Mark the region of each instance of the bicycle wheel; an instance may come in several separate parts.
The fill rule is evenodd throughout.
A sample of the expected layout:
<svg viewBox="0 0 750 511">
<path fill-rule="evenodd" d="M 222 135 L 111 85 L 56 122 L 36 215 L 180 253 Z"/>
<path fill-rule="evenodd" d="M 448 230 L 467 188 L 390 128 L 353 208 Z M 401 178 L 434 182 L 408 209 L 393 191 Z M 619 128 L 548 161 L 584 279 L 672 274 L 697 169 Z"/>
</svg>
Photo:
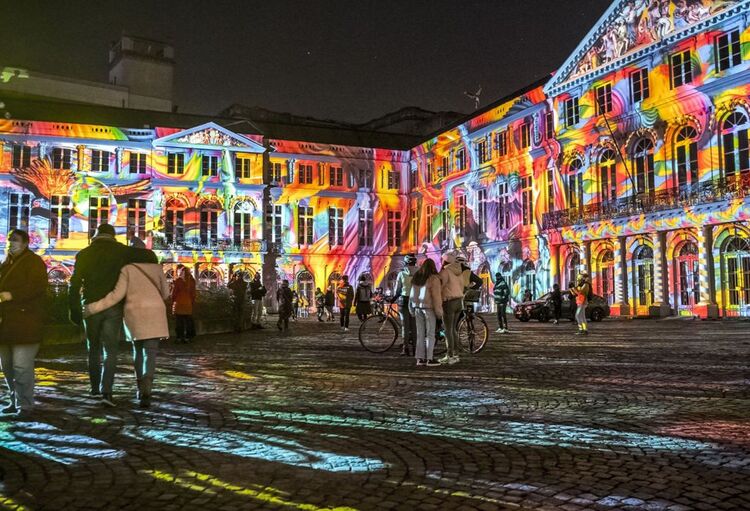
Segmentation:
<svg viewBox="0 0 750 511">
<path fill-rule="evenodd" d="M 399 335 L 398 331 L 398 327 L 394 319 L 386 316 L 371 316 L 360 325 L 358 335 L 361 345 L 367 350 L 374 353 L 382 353 L 390 349 L 394 344 Z"/>
<path fill-rule="evenodd" d="M 475 315 L 472 317 L 466 316 L 462 318 L 457 325 L 458 341 L 460 346 L 463 351 L 474 354 L 478 353 L 484 348 L 489 337 L 489 329 L 484 319 L 481 316 Z"/>
</svg>

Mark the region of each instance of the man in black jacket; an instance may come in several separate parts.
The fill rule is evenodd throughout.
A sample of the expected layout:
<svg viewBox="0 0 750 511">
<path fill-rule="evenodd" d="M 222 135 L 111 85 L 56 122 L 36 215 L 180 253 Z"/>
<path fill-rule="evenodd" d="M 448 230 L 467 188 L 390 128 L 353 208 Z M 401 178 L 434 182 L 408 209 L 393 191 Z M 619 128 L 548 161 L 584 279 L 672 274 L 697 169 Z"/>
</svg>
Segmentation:
<svg viewBox="0 0 750 511">
<path fill-rule="evenodd" d="M 250 297 L 252 301 L 251 324 L 251 328 L 256 329 L 262 329 L 263 327 L 261 323 L 263 307 L 263 300 L 267 293 L 266 289 L 262 282 L 261 273 L 256 273 L 249 287 Z"/>
<path fill-rule="evenodd" d="M 114 289 L 123 266 L 133 262 L 149 262 L 149 256 L 153 257 L 148 250 L 130 248 L 116 241 L 114 227 L 104 222 L 98 228 L 89 246 L 80 251 L 76 256 L 75 268 L 70 281 L 69 294 L 69 312 L 71 321 L 78 325 L 82 324 L 82 304 L 92 303 L 101 299 Z M 88 355 L 88 366 L 91 388 L 91 394 L 95 396 L 101 394 L 103 403 L 113 407 L 112 392 L 120 341 L 122 337 L 123 313 L 123 305 L 121 304 L 89 317 L 85 321 Z"/>
</svg>

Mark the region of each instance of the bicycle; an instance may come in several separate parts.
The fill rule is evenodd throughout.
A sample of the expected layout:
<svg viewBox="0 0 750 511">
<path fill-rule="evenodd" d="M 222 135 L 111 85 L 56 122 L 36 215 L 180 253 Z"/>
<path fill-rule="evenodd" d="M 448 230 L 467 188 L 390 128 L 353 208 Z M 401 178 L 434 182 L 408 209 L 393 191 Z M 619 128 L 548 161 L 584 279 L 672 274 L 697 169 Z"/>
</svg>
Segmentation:
<svg viewBox="0 0 750 511">
<path fill-rule="evenodd" d="M 402 326 L 399 315 L 394 309 L 394 302 L 389 302 L 387 307 L 379 314 L 374 314 L 361 323 L 358 333 L 359 342 L 366 350 L 375 353 L 384 353 L 393 347 L 400 335 Z M 436 344 L 434 350 L 434 355 L 437 356 L 445 353 L 445 346 L 440 337 L 438 332 L 436 332 Z"/>
<path fill-rule="evenodd" d="M 485 320 L 474 311 L 474 301 L 467 300 L 464 310 L 458 321 L 456 326 L 458 341 L 461 349 L 466 352 L 473 354 L 479 353 L 486 345 L 489 335 L 489 328 Z"/>
</svg>

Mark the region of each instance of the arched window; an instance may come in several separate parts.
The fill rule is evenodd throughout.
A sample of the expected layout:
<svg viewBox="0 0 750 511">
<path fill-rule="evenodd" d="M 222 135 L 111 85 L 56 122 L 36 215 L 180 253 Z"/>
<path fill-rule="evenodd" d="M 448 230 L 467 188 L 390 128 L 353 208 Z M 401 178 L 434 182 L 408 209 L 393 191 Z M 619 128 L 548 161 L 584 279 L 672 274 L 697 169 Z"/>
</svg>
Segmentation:
<svg viewBox="0 0 750 511">
<path fill-rule="evenodd" d="M 612 250 L 607 249 L 601 253 L 598 262 L 598 269 L 597 290 L 599 294 L 605 298 L 611 306 L 614 302 L 615 291 L 614 268 L 614 254 Z"/>
<path fill-rule="evenodd" d="M 182 243 L 184 239 L 184 222 L 185 206 L 183 202 L 176 198 L 172 198 L 167 201 L 165 209 L 164 232 L 167 244 Z"/>
<path fill-rule="evenodd" d="M 307 270 L 303 270 L 297 274 L 297 288 L 299 296 L 304 298 L 305 302 L 308 306 L 315 303 L 314 296 L 314 279 L 311 273 Z"/>
<path fill-rule="evenodd" d="M 566 267 L 567 273 L 567 286 L 569 286 L 576 283 L 581 263 L 580 259 L 580 255 L 577 250 L 573 250 L 570 254 L 568 258 Z"/>
<path fill-rule="evenodd" d="M 678 131 L 675 138 L 675 160 L 678 186 L 681 188 L 698 182 L 698 165 L 697 132 L 692 126 L 685 126 Z"/>
<path fill-rule="evenodd" d="M 201 288 L 206 289 L 213 289 L 217 288 L 221 285 L 222 281 L 222 277 L 220 272 L 216 268 L 212 268 L 208 267 L 210 268 L 205 268 L 200 271 L 199 276 L 198 283 Z"/>
<path fill-rule="evenodd" d="M 338 272 L 332 272 L 329 277 L 328 279 L 328 283 L 329 287 L 333 285 L 334 293 L 337 287 L 338 288 L 342 275 Z"/>
<path fill-rule="evenodd" d="M 582 170 L 583 166 L 583 162 L 580 158 L 576 158 L 569 164 L 568 175 L 568 208 L 579 208 L 583 206 L 583 174 Z"/>
<path fill-rule="evenodd" d="M 234 208 L 233 229 L 233 241 L 235 245 L 240 246 L 245 242 L 252 239 L 252 205 L 248 202 L 244 201 L 236 204 Z"/>
<path fill-rule="evenodd" d="M 636 183 L 636 193 L 640 194 L 653 192 L 655 188 L 654 175 L 654 144 L 649 138 L 642 138 L 635 143 L 633 150 L 632 160 Z"/>
<path fill-rule="evenodd" d="M 600 196 L 601 202 L 607 202 L 617 199 L 616 152 L 611 149 L 606 149 L 601 155 L 599 159 L 599 172 Z"/>
<path fill-rule="evenodd" d="M 732 179 L 738 174 L 747 172 L 750 168 L 750 149 L 748 143 L 748 118 L 744 113 L 738 112 L 732 112 L 723 122 L 721 128 L 721 135 L 725 178 Z"/>
<path fill-rule="evenodd" d="M 521 268 L 522 276 L 523 280 L 524 292 L 527 290 L 531 292 L 532 298 L 536 297 L 536 267 L 533 261 L 529 259 L 527 259 L 522 262 Z"/>
<path fill-rule="evenodd" d="M 217 201 L 213 200 L 210 200 L 203 203 L 200 208 L 200 243 L 203 245 L 215 245 L 218 240 L 218 218 L 221 207 Z"/>
<path fill-rule="evenodd" d="M 722 285 L 727 291 L 726 313 L 731 315 L 750 316 L 750 239 L 737 235 L 728 240 L 724 247 L 723 254 L 724 263 L 723 265 L 725 274 L 722 279 Z"/>
<path fill-rule="evenodd" d="M 636 290 L 638 298 L 638 305 L 643 306 L 648 306 L 653 303 L 654 287 L 654 271 L 653 250 L 650 246 L 642 245 L 635 252 L 633 258 L 635 267 L 636 283 Z"/>
</svg>

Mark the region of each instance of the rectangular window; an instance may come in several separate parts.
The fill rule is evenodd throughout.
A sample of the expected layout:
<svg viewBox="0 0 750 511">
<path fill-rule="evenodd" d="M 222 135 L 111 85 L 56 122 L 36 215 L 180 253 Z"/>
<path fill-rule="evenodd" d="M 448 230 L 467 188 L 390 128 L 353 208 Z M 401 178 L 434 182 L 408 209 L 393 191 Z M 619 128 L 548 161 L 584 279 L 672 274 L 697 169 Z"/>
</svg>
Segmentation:
<svg viewBox="0 0 750 511">
<path fill-rule="evenodd" d="M 319 187 L 324 185 L 325 177 L 325 164 L 323 163 L 318 163 L 317 166 L 318 183 Z"/>
<path fill-rule="evenodd" d="M 614 201 L 617 197 L 617 182 L 615 160 L 600 163 L 600 189 L 601 199 L 603 202 Z"/>
<path fill-rule="evenodd" d="M 272 205 L 271 226 L 271 242 L 276 243 L 281 242 L 282 238 L 283 216 L 282 209 L 282 205 Z"/>
<path fill-rule="evenodd" d="M 398 248 L 401 244 L 401 213 L 398 211 L 387 211 L 387 234 L 388 244 L 390 248 Z"/>
<path fill-rule="evenodd" d="M 466 233 L 466 195 L 458 195 L 455 199 L 455 203 L 456 215 L 455 222 L 456 230 L 458 235 L 463 237 Z"/>
<path fill-rule="evenodd" d="M 344 242 L 344 210 L 341 208 L 329 208 L 329 244 L 331 247 L 338 246 L 343 246 Z"/>
<path fill-rule="evenodd" d="M 359 209 L 359 224 L 358 239 L 360 247 L 373 247 L 373 211 L 369 209 Z"/>
<path fill-rule="evenodd" d="M 282 182 L 282 175 L 283 169 L 285 165 L 280 162 L 271 162 L 271 181 L 278 184 Z"/>
<path fill-rule="evenodd" d="M 740 35 L 739 30 L 735 30 L 721 35 L 716 38 L 716 65 L 719 71 L 724 71 L 740 64 L 742 60 L 741 54 Z"/>
<path fill-rule="evenodd" d="M 568 207 L 577 209 L 583 206 L 583 172 L 577 172 L 577 173 L 568 175 Z"/>
<path fill-rule="evenodd" d="M 418 242 L 419 233 L 418 232 L 419 220 L 418 213 L 418 209 L 416 205 L 413 205 L 410 211 L 410 217 L 411 241 L 412 246 L 416 247 Z"/>
<path fill-rule="evenodd" d="M 439 238 L 441 242 L 446 242 L 448 239 L 448 235 L 450 227 L 450 204 L 449 200 L 444 200 L 442 204 L 441 217 L 441 229 Z"/>
<path fill-rule="evenodd" d="M 451 160 L 449 156 L 443 156 L 441 160 L 441 166 L 438 170 L 438 174 L 440 178 L 444 178 L 449 174 L 451 166 L 450 162 Z"/>
<path fill-rule="evenodd" d="M 208 155 L 202 155 L 202 169 L 201 176 L 218 176 L 218 156 Z"/>
<path fill-rule="evenodd" d="M 692 73 L 691 52 L 689 49 L 675 54 L 670 57 L 671 65 L 671 85 L 673 89 L 683 85 L 691 83 L 693 79 Z"/>
<path fill-rule="evenodd" d="M 411 168 L 409 174 L 409 191 L 413 191 L 413 190 L 417 189 L 418 184 L 417 173 L 417 169 L 415 168 Z"/>
<path fill-rule="evenodd" d="M 11 193 L 9 197 L 9 219 L 8 230 L 17 229 L 24 230 L 28 232 L 31 207 L 31 197 L 29 194 Z"/>
<path fill-rule="evenodd" d="M 53 195 L 50 199 L 50 216 L 49 239 L 65 239 L 69 238 L 70 209 L 71 197 L 66 195 Z"/>
<path fill-rule="evenodd" d="M 312 164 L 299 164 L 298 168 L 299 180 L 299 184 L 313 184 L 313 168 Z"/>
<path fill-rule="evenodd" d="M 108 222 L 109 218 L 109 197 L 89 197 L 89 213 L 88 226 L 89 238 L 92 238 L 95 234 L 97 228 L 101 223 Z"/>
<path fill-rule="evenodd" d="M 236 206 L 235 205 L 233 227 L 233 242 L 235 246 L 239 247 L 243 246 L 245 242 L 249 241 L 253 238 L 252 233 L 252 213 L 247 203 L 246 203 Z"/>
<path fill-rule="evenodd" d="M 533 198 L 532 179 L 530 176 L 521 179 L 522 201 L 522 221 L 523 225 L 531 225 L 533 222 Z"/>
<path fill-rule="evenodd" d="M 596 88 L 596 111 L 598 116 L 604 115 L 610 113 L 612 110 L 612 87 L 611 83 L 607 83 Z"/>
<path fill-rule="evenodd" d="M 648 69 L 644 68 L 632 72 L 630 76 L 632 100 L 635 104 L 649 98 L 650 94 L 649 80 Z"/>
<path fill-rule="evenodd" d="M 497 134 L 496 143 L 497 148 L 499 156 L 507 156 L 509 151 L 509 139 L 508 130 L 503 130 Z"/>
<path fill-rule="evenodd" d="M 301 246 L 313 244 L 313 207 L 298 206 L 298 244 Z"/>
<path fill-rule="evenodd" d="M 245 179 L 249 179 L 251 176 L 251 159 L 246 157 L 236 156 L 234 165 L 235 175 L 235 180 Z"/>
<path fill-rule="evenodd" d="M 456 153 L 455 160 L 456 158 L 456 171 L 462 171 L 466 169 L 466 152 L 464 148 L 460 148 Z"/>
<path fill-rule="evenodd" d="M 431 160 L 427 160 L 426 162 L 425 175 L 425 180 L 426 184 L 431 184 L 433 180 L 433 174 L 434 170 L 433 165 L 433 161 Z"/>
<path fill-rule="evenodd" d="M 490 160 L 489 146 L 486 138 L 484 138 L 475 143 L 475 150 L 477 158 L 477 161 L 481 164 L 485 163 Z"/>
<path fill-rule="evenodd" d="M 564 122 L 566 127 L 571 127 L 575 125 L 579 122 L 580 118 L 579 105 L 579 97 L 573 97 L 568 99 L 564 103 L 564 110 L 563 114 Z"/>
<path fill-rule="evenodd" d="M 100 150 L 92 150 L 91 155 L 91 172 L 108 172 L 109 170 L 110 153 L 106 151 Z"/>
<path fill-rule="evenodd" d="M 392 169 L 387 171 L 387 188 L 390 190 L 399 190 L 399 174 L 397 170 Z"/>
<path fill-rule="evenodd" d="M 510 190 L 508 182 L 498 184 L 498 222 L 500 229 L 505 230 L 509 229 L 511 225 L 510 204 Z"/>
<path fill-rule="evenodd" d="M 184 239 L 184 234 L 185 230 L 184 225 L 184 208 L 174 203 L 168 203 L 167 206 L 164 227 L 165 236 L 168 244 L 178 243 L 182 243 Z"/>
<path fill-rule="evenodd" d="M 338 167 L 330 166 L 329 169 L 329 180 L 330 186 L 343 187 L 343 167 Z"/>
<path fill-rule="evenodd" d="M 31 149 L 29 146 L 17 144 L 14 144 L 12 151 L 12 168 L 16 169 L 29 167 L 31 164 Z"/>
<path fill-rule="evenodd" d="M 434 237 L 434 233 L 435 231 L 433 226 L 435 218 L 435 208 L 431 205 L 426 205 L 426 216 L 427 226 L 428 242 L 432 242 Z"/>
<path fill-rule="evenodd" d="M 545 114 L 545 135 L 548 140 L 555 138 L 554 121 L 554 112 L 549 112 Z"/>
<path fill-rule="evenodd" d="M 130 239 L 134 237 L 138 237 L 142 240 L 146 238 L 146 212 L 147 200 L 143 199 L 128 199 L 127 220 L 127 238 Z"/>
<path fill-rule="evenodd" d="M 185 153 L 168 153 L 167 158 L 167 173 L 171 175 L 180 175 L 184 173 L 185 161 Z"/>
<path fill-rule="evenodd" d="M 143 174 L 147 173 L 147 154 L 143 153 L 129 152 L 129 173 L 134 174 Z"/>
<path fill-rule="evenodd" d="M 482 189 L 477 192 L 477 221 L 478 229 L 480 234 L 486 232 L 487 226 L 487 189 Z"/>
<path fill-rule="evenodd" d="M 531 143 L 531 126 L 529 123 L 525 123 L 520 126 L 519 131 L 519 139 L 520 149 L 525 149 L 530 147 Z"/>
<path fill-rule="evenodd" d="M 218 210 L 209 207 L 201 209 L 200 214 L 200 220 L 199 227 L 200 243 L 203 245 L 215 245 L 218 240 Z"/>
<path fill-rule="evenodd" d="M 70 170 L 72 166 L 72 156 L 73 152 L 72 149 L 57 148 L 53 148 L 52 161 L 52 165 L 54 169 L 63 170 Z"/>
<path fill-rule="evenodd" d="M 550 166 L 547 170 L 547 211 L 550 212 L 555 211 L 555 205 L 554 182 L 554 168 Z"/>
</svg>

